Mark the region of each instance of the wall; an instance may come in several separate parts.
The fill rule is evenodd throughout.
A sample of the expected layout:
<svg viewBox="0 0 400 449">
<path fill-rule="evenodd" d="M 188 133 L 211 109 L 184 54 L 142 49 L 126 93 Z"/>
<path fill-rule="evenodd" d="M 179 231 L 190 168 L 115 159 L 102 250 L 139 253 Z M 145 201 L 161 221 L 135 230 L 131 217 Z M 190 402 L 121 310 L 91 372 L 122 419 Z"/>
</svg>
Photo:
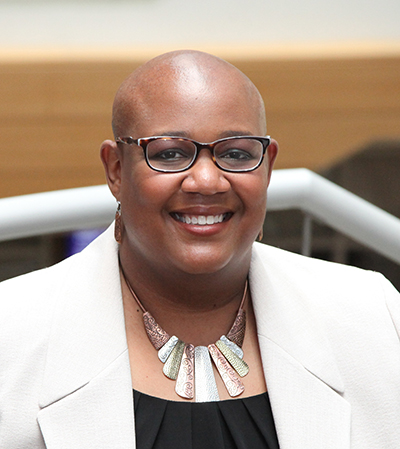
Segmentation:
<svg viewBox="0 0 400 449">
<path fill-rule="evenodd" d="M 22 0 L 0 0 L 0 197 L 54 189 L 103 183 L 104 179 L 98 156 L 100 141 L 111 136 L 110 112 L 113 95 L 121 80 L 142 61 L 163 51 L 188 47 L 211 51 L 235 63 L 251 77 L 262 92 L 267 106 L 270 133 L 282 144 L 277 167 L 304 166 L 318 171 L 374 139 L 399 139 L 399 113 L 400 3 L 396 0 L 340 0 L 333 2 L 285 0 L 272 2 L 267 0 Z"/>
<path fill-rule="evenodd" d="M 167 45 L 171 47 L 201 45 L 268 45 L 280 43 L 298 43 L 399 40 L 400 1 L 396 0 L 341 0 L 331 1 L 309 0 L 282 0 L 278 1 L 262 0 L 63 0 L 0 0 L 0 41 L 2 46 L 69 46 L 152 46 Z"/>
<path fill-rule="evenodd" d="M 103 183 L 104 177 L 98 153 L 101 141 L 111 137 L 110 114 L 113 97 L 119 84 L 129 72 L 160 50 L 147 51 L 132 49 L 121 52 L 52 51 L 44 50 L 37 52 L 25 51 L 0 53 L 0 197 L 50 190 Z M 261 92 L 266 103 L 269 132 L 281 145 L 277 168 L 285 168 L 303 166 L 317 171 L 337 162 L 372 140 L 400 138 L 400 46 L 382 46 L 374 50 L 357 47 L 352 48 L 336 46 L 329 49 L 325 46 L 322 51 L 312 47 L 304 47 L 301 53 L 287 50 L 272 51 L 270 47 L 258 50 L 245 48 L 232 50 L 215 47 L 210 50 L 234 63 L 252 79 Z"/>
</svg>

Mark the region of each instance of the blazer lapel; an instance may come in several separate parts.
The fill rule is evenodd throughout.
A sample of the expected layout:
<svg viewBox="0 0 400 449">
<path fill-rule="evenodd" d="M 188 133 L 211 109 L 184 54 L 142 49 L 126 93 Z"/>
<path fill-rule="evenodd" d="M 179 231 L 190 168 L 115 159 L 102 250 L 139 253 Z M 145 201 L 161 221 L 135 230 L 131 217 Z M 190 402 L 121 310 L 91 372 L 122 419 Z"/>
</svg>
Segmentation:
<svg viewBox="0 0 400 449">
<path fill-rule="evenodd" d="M 350 448 L 350 426 L 351 422 L 350 405 L 342 397 L 344 386 L 329 342 L 318 324 L 318 319 L 307 306 L 307 298 L 303 298 L 301 290 L 296 287 L 295 273 L 293 273 L 294 284 L 289 282 L 286 274 L 291 267 L 273 258 L 269 262 L 267 252 L 262 258 L 255 247 L 250 274 L 251 293 L 256 319 L 260 348 L 266 381 L 281 449 L 343 449 Z"/>
<path fill-rule="evenodd" d="M 133 398 L 117 257 L 117 249 L 108 230 L 86 250 L 61 266 L 59 272 L 59 294 L 53 299 L 58 302 L 51 332 L 42 391 L 40 397 L 41 410 L 38 415 L 38 420 L 46 445 L 50 449 L 72 448 L 76 449 L 107 448 L 114 447 L 130 449 L 135 447 L 133 410 Z"/>
<path fill-rule="evenodd" d="M 112 448 L 131 449 L 135 447 L 132 388 L 130 380 L 128 352 L 123 354 L 101 373 L 90 380 L 87 384 L 59 400 L 48 405 L 41 410 L 38 415 L 38 420 L 47 449 L 107 449 Z"/>
</svg>

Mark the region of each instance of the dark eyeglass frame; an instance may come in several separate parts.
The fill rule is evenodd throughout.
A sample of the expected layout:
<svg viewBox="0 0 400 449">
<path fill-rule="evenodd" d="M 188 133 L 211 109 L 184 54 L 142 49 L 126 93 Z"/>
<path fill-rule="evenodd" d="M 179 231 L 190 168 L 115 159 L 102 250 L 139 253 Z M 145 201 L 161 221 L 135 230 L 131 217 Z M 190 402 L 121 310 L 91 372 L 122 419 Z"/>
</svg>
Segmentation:
<svg viewBox="0 0 400 449">
<path fill-rule="evenodd" d="M 195 163 L 201 150 L 205 148 L 211 152 L 214 164 L 220 169 L 226 172 L 235 173 L 241 173 L 254 171 L 262 164 L 264 157 L 266 151 L 271 142 L 270 136 L 235 136 L 219 139 L 210 143 L 204 143 L 198 142 L 189 138 L 177 136 L 155 136 L 135 139 L 129 136 L 127 137 L 118 137 L 114 140 L 118 143 L 129 145 L 136 145 L 142 148 L 147 165 L 154 171 L 166 173 L 176 173 L 185 171 L 191 168 Z M 172 170 L 160 169 L 152 166 L 148 158 L 147 147 L 150 142 L 161 139 L 166 140 L 177 140 L 190 142 L 194 144 L 196 148 L 196 151 L 190 164 L 186 167 L 180 169 Z M 230 169 L 220 166 L 214 154 L 214 149 L 217 144 L 234 139 L 247 139 L 259 141 L 262 145 L 263 151 L 259 161 L 256 166 L 248 169 Z"/>
</svg>

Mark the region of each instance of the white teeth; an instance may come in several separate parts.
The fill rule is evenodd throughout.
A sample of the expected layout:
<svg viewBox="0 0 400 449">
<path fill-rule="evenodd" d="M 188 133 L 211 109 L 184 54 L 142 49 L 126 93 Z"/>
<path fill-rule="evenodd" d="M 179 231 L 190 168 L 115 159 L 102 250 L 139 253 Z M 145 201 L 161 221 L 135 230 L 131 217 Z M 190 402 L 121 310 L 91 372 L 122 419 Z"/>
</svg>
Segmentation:
<svg viewBox="0 0 400 449">
<path fill-rule="evenodd" d="M 176 213 L 176 218 L 180 221 L 187 224 L 204 225 L 211 225 L 219 223 L 223 221 L 225 214 L 215 215 L 216 216 L 211 215 L 207 216 L 202 215 L 196 216 L 190 216 L 186 215 L 184 216 L 177 214 Z"/>
</svg>

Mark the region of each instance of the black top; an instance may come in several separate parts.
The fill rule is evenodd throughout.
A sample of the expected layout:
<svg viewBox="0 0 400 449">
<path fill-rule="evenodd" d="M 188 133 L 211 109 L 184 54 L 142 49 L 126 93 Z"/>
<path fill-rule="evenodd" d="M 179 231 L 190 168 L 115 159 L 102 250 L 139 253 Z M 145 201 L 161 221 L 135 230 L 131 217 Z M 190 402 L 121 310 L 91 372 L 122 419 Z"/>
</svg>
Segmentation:
<svg viewBox="0 0 400 449">
<path fill-rule="evenodd" d="M 134 391 L 134 403 L 137 449 L 261 449 L 279 449 L 268 393 L 241 399 L 201 403 L 171 401 L 158 398 Z"/>
</svg>

